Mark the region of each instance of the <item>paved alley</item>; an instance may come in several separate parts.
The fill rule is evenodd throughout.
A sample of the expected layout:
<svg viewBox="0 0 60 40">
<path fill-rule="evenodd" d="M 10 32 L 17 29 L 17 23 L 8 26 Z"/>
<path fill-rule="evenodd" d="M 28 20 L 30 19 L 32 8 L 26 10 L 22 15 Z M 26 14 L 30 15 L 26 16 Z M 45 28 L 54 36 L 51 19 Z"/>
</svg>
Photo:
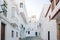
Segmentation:
<svg viewBox="0 0 60 40">
<path fill-rule="evenodd" d="M 21 40 L 43 40 L 39 37 L 27 37 L 23 39 Z"/>
<path fill-rule="evenodd" d="M 0 0 L 0 40 L 60 40 L 60 0 Z"/>
</svg>

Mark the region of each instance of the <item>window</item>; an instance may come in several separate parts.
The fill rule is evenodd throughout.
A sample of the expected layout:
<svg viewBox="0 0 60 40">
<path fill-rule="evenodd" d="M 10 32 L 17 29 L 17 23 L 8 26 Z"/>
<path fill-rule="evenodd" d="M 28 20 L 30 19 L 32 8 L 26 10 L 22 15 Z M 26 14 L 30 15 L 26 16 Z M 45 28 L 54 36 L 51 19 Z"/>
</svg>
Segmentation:
<svg viewBox="0 0 60 40">
<path fill-rule="evenodd" d="M 20 8 L 23 8 L 23 3 L 20 3 Z"/>
<path fill-rule="evenodd" d="M 16 37 L 18 37 L 18 32 L 16 32 Z"/>
<path fill-rule="evenodd" d="M 14 37 L 14 31 L 12 29 L 12 37 Z"/>
<path fill-rule="evenodd" d="M 39 34 L 40 36 L 40 33 Z"/>
<path fill-rule="evenodd" d="M 51 16 L 52 15 L 49 15 L 49 19 Z"/>
<path fill-rule="evenodd" d="M 36 37 L 38 34 L 36 31 L 35 33 Z"/>
<path fill-rule="evenodd" d="M 20 31 L 20 36 L 21 38 L 22 31 Z"/>
<path fill-rule="evenodd" d="M 14 18 L 15 17 L 15 13 L 16 11 L 15 7 L 12 7 L 12 11 L 11 9 L 12 12 L 11 17 Z"/>
<path fill-rule="evenodd" d="M 21 25 L 23 29 L 23 24 L 21 24 Z"/>
<path fill-rule="evenodd" d="M 41 23 L 39 23 L 40 28 L 41 27 Z"/>
<path fill-rule="evenodd" d="M 27 31 L 26 32 L 27 34 Z"/>
<path fill-rule="evenodd" d="M 30 34 L 30 31 L 28 31 L 28 34 Z"/>
<path fill-rule="evenodd" d="M 25 30 L 25 26 L 23 29 Z"/>
</svg>

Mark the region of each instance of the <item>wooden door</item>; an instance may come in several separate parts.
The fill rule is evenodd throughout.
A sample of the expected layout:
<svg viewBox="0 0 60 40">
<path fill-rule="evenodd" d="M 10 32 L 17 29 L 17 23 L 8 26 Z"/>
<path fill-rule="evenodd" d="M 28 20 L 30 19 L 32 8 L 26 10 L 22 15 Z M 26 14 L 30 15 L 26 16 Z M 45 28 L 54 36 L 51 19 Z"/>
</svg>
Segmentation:
<svg viewBox="0 0 60 40">
<path fill-rule="evenodd" d="M 3 23 L 1 23 L 1 40 L 5 40 L 5 24 Z"/>
<path fill-rule="evenodd" d="M 60 24 L 58 24 L 57 29 L 57 40 L 60 40 Z"/>
</svg>

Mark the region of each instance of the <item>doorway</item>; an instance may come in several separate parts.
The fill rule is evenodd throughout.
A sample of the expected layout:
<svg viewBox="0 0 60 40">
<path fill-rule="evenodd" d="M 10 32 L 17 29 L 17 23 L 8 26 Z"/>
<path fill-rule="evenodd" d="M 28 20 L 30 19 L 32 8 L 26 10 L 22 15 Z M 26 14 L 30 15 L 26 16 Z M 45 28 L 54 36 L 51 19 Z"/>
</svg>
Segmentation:
<svg viewBox="0 0 60 40">
<path fill-rule="evenodd" d="M 38 34 L 36 31 L 35 33 L 36 37 Z"/>
<path fill-rule="evenodd" d="M 60 24 L 58 24 L 57 31 L 57 40 L 60 40 Z"/>
<path fill-rule="evenodd" d="M 48 40 L 50 40 L 50 31 L 48 31 Z"/>
<path fill-rule="evenodd" d="M 5 24 L 3 23 L 1 23 L 1 40 L 5 40 Z"/>
</svg>

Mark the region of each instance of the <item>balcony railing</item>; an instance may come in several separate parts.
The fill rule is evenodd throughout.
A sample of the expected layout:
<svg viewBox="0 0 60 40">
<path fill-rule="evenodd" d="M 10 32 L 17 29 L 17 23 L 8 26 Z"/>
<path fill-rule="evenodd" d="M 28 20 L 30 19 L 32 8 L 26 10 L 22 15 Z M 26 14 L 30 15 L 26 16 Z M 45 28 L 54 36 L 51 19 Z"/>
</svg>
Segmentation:
<svg viewBox="0 0 60 40">
<path fill-rule="evenodd" d="M 18 21 L 16 17 L 12 17 L 11 19 L 11 23 L 14 27 L 18 27 Z"/>
<path fill-rule="evenodd" d="M 50 0 L 51 3 L 53 0 Z"/>
<path fill-rule="evenodd" d="M 56 4 L 57 5 L 60 1 L 60 0 L 58 0 Z"/>
<path fill-rule="evenodd" d="M 4 3 L 0 5 L 1 10 L 0 13 L 2 13 L 6 18 L 7 16 L 7 5 L 5 1 L 4 2 Z"/>
</svg>

